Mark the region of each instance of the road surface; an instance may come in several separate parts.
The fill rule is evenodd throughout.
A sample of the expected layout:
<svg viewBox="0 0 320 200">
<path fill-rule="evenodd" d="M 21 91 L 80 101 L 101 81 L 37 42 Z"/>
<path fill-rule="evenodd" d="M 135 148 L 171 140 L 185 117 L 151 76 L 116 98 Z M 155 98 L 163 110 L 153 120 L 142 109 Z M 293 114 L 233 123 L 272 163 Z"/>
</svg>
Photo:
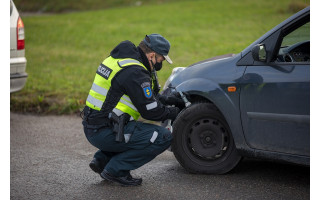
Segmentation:
<svg viewBox="0 0 320 200">
<path fill-rule="evenodd" d="M 252 199 L 257 200 L 284 199 L 297 200 L 310 199 L 310 168 L 296 165 L 284 164 L 248 159 L 244 159 L 233 172 L 225 175 L 206 175 L 190 174 L 180 166 L 171 152 L 167 151 L 157 157 L 151 162 L 136 170 L 132 171 L 132 175 L 143 178 L 142 186 L 134 187 L 122 187 L 116 184 L 111 184 L 101 179 L 99 175 L 91 171 L 88 165 L 96 149 L 88 143 L 82 130 L 81 118 L 76 116 L 51 116 L 10 113 L 10 196 L 12 200 L 33 199 L 31 200 L 57 199 L 61 200 L 68 199 L 93 199 L 97 200 L 108 199 L 135 200 L 156 199 L 231 199 Z"/>
</svg>

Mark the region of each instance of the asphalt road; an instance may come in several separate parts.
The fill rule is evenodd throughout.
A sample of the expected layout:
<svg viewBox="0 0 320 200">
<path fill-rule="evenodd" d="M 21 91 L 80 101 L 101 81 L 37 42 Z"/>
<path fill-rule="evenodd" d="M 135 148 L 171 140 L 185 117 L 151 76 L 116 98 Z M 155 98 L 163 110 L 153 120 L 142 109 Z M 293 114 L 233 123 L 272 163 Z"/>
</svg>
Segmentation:
<svg viewBox="0 0 320 200">
<path fill-rule="evenodd" d="M 96 149 L 87 142 L 83 132 L 80 117 L 74 116 L 41 116 L 10 113 L 10 198 L 18 200 L 29 199 L 38 200 L 57 199 L 61 200 L 68 199 L 117 199 L 128 200 L 137 199 L 141 200 L 148 199 L 233 199 L 255 199 L 285 199 L 296 200 L 310 199 L 310 168 L 306 167 L 248 159 L 244 159 L 234 171 L 226 175 L 204 175 L 190 174 L 181 167 L 171 152 L 167 151 L 160 155 L 151 162 L 136 170 L 132 171 L 132 175 L 143 178 L 142 186 L 134 187 L 123 187 L 103 181 L 100 176 L 91 171 L 88 165 Z"/>
</svg>

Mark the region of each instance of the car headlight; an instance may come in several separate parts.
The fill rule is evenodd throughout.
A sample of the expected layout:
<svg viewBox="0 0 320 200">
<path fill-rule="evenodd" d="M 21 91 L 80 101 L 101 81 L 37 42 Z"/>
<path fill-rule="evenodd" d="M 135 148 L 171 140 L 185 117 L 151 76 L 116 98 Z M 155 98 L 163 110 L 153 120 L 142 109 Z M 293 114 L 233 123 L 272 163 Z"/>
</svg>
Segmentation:
<svg viewBox="0 0 320 200">
<path fill-rule="evenodd" d="M 163 90 L 166 90 L 171 82 L 175 76 L 185 69 L 187 67 L 177 67 L 173 69 L 171 74 L 167 80 L 164 85 Z"/>
</svg>

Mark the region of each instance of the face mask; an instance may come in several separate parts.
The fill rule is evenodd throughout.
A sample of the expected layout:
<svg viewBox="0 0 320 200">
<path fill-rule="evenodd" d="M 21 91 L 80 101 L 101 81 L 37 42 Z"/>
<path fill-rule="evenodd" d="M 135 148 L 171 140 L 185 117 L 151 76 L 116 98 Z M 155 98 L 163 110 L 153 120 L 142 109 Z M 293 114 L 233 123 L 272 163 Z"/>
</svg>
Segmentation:
<svg viewBox="0 0 320 200">
<path fill-rule="evenodd" d="M 156 64 L 153 66 L 157 72 L 158 71 L 161 70 L 162 66 L 162 62 L 158 63 L 157 61 Z"/>
<path fill-rule="evenodd" d="M 162 66 L 162 62 L 159 63 L 157 62 L 154 64 L 151 59 L 151 62 L 153 66 L 153 68 L 157 71 L 161 70 Z M 157 57 L 154 58 L 156 58 L 156 62 L 157 61 Z"/>
</svg>

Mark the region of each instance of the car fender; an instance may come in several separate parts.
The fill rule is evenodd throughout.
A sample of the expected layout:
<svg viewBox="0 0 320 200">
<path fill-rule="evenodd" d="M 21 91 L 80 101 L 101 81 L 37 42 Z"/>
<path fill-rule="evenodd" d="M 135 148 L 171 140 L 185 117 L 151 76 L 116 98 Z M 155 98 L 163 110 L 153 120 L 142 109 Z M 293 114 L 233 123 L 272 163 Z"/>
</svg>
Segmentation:
<svg viewBox="0 0 320 200">
<path fill-rule="evenodd" d="M 211 80 L 199 78 L 194 78 L 183 82 L 175 87 L 177 91 L 185 92 L 190 95 L 195 95 L 200 96 L 208 100 L 214 104 L 219 110 L 225 118 L 231 130 L 237 149 L 247 149 L 249 148 L 246 143 L 243 135 L 243 131 L 241 123 L 240 113 L 238 105 L 239 99 L 240 91 L 236 92 L 232 97 L 227 94 L 225 90 L 218 84 Z"/>
</svg>

